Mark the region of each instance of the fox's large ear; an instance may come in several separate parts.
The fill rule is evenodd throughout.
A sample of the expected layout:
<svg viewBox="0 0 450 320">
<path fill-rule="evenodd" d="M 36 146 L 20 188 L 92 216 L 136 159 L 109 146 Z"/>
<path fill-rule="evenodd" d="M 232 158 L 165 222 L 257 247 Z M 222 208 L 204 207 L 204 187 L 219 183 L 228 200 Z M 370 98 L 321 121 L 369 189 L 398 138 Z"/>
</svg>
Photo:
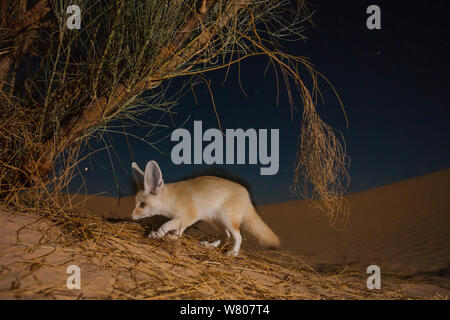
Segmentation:
<svg viewBox="0 0 450 320">
<path fill-rule="evenodd" d="M 133 176 L 139 190 L 145 189 L 144 188 L 144 173 L 139 167 L 136 162 L 132 162 L 132 170 Z"/>
<path fill-rule="evenodd" d="M 149 161 L 146 166 L 144 180 L 144 184 L 145 190 L 153 194 L 158 194 L 158 193 L 161 189 L 162 188 L 164 183 L 162 178 L 162 174 L 160 169 L 158 165 L 155 161 Z"/>
</svg>

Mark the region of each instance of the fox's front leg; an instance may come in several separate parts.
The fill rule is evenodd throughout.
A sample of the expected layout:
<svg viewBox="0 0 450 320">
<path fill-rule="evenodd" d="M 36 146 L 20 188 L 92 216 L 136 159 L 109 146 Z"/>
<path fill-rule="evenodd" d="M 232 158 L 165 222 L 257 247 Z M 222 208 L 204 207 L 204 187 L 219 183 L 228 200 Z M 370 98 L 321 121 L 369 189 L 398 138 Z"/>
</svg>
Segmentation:
<svg viewBox="0 0 450 320">
<path fill-rule="evenodd" d="M 186 228 L 193 224 L 195 221 L 189 220 L 191 219 L 179 218 L 175 218 L 173 219 L 168 221 L 161 226 L 156 232 L 154 231 L 150 232 L 149 237 L 149 238 L 156 239 L 164 237 L 166 234 L 172 231 L 175 231 L 171 238 L 172 239 L 178 238 L 178 237 L 182 235 Z"/>
</svg>

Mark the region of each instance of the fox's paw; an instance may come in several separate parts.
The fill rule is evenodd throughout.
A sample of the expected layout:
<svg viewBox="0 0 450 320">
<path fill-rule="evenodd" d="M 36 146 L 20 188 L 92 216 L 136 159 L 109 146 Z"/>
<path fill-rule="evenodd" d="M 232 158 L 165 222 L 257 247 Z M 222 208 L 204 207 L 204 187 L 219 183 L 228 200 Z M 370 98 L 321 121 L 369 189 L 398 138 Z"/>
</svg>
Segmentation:
<svg viewBox="0 0 450 320">
<path fill-rule="evenodd" d="M 179 236 L 175 234 L 168 234 L 167 233 L 166 238 L 172 241 L 175 241 L 179 239 Z"/>
<path fill-rule="evenodd" d="M 153 239 L 159 239 L 159 237 L 157 233 L 158 232 L 153 231 L 149 233 L 148 238 Z"/>
<path fill-rule="evenodd" d="M 206 241 L 202 241 L 201 244 L 207 247 L 214 248 L 218 247 L 220 245 L 221 241 L 222 240 L 215 240 L 217 241 L 210 242 Z"/>
<path fill-rule="evenodd" d="M 228 256 L 237 257 L 239 253 L 239 251 L 238 251 L 231 250 L 227 252 L 227 254 Z"/>
</svg>

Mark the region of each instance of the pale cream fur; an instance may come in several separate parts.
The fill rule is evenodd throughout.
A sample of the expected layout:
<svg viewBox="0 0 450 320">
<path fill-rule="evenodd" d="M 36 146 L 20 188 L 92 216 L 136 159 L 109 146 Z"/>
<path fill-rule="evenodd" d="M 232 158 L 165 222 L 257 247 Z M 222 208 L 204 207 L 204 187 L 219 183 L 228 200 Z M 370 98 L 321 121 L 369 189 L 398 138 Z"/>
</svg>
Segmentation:
<svg viewBox="0 0 450 320">
<path fill-rule="evenodd" d="M 150 233 L 149 238 L 161 238 L 167 236 L 172 239 L 182 235 L 186 228 L 201 220 L 208 222 L 220 229 L 222 235 L 222 239 L 209 243 L 204 241 L 205 245 L 216 247 L 231 235 L 233 239 L 233 248 L 227 253 L 234 256 L 238 255 L 242 239 L 239 227 L 244 226 L 258 239 L 260 244 L 266 247 L 276 247 L 280 246 L 280 240 L 258 215 L 252 203 L 247 189 L 237 183 L 217 177 L 209 176 L 204 176 L 169 184 L 164 184 L 159 166 L 155 161 L 148 161 L 144 174 L 134 161 L 132 165 L 137 183 L 144 186 L 144 190 L 139 191 L 136 196 L 136 205 L 131 217 L 136 220 L 157 215 L 162 215 L 172 219 L 165 223 L 156 231 Z"/>
</svg>

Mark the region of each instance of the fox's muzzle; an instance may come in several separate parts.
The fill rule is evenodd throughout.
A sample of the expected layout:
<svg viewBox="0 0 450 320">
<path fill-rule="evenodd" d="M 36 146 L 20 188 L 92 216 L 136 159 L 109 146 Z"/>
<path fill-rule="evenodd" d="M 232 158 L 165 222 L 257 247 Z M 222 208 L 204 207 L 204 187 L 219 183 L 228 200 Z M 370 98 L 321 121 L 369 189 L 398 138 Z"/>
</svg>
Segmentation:
<svg viewBox="0 0 450 320">
<path fill-rule="evenodd" d="M 142 218 L 143 218 L 142 211 L 140 208 L 135 208 L 132 213 L 132 219 L 134 220 L 138 220 Z"/>
</svg>

